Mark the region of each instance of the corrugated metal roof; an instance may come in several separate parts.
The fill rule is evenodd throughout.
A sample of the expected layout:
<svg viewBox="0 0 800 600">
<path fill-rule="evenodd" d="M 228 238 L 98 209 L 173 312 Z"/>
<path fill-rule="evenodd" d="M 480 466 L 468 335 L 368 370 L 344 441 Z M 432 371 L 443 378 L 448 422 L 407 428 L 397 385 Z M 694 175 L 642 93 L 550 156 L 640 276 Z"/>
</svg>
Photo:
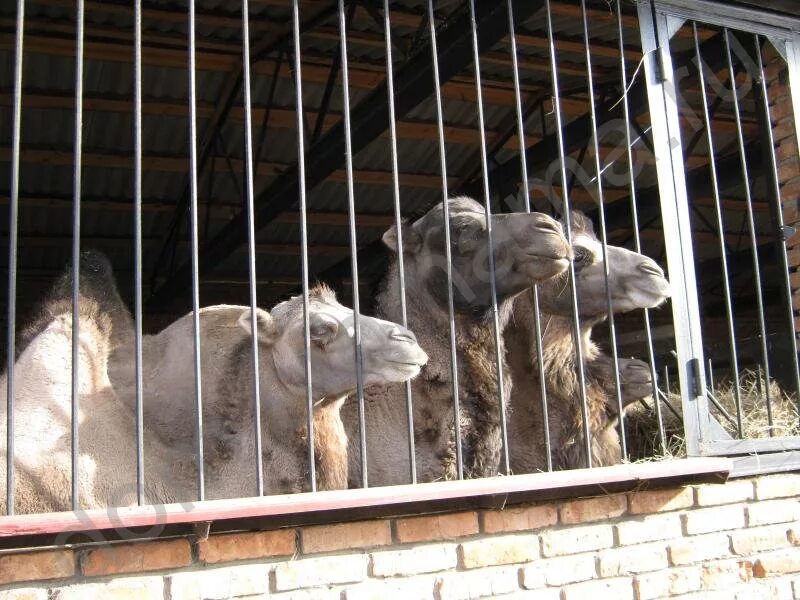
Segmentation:
<svg viewBox="0 0 800 600">
<path fill-rule="evenodd" d="M 71 212 L 67 202 L 72 194 L 73 170 L 71 164 L 74 118 L 71 101 L 74 88 L 74 58 L 67 52 L 54 52 L 33 45 L 25 52 L 23 139 L 24 150 L 39 153 L 36 161 L 24 159 L 21 168 L 21 197 L 62 199 L 61 206 L 24 206 L 20 213 L 20 231 L 29 234 L 61 236 L 65 244 L 32 242 L 23 236 L 19 268 L 33 272 L 59 270 L 67 259 Z M 118 205 L 131 200 L 133 139 L 130 107 L 134 74 L 131 63 L 90 54 L 85 63 L 85 98 L 121 102 L 123 106 L 85 109 L 82 147 L 84 155 L 82 232 L 86 245 L 98 245 L 121 270 L 132 268 L 132 246 L 116 239 L 132 236 L 132 214 Z M 165 110 L 187 102 L 187 70 L 147 60 L 142 70 L 145 103 L 164 106 L 143 114 L 143 148 L 148 160 L 142 182 L 144 199 L 167 205 L 165 210 L 143 211 L 146 280 L 159 262 L 159 251 L 174 217 L 168 205 L 177 205 L 187 184 L 188 154 L 188 117 L 185 111 Z M 240 203 L 244 142 L 241 116 L 223 124 L 212 177 L 210 161 L 199 175 L 198 190 L 201 206 Z M 404 214 L 415 215 L 440 200 L 438 143 L 434 135 L 429 139 L 397 139 L 400 172 L 431 176 L 425 187 L 406 183 L 400 188 Z M 198 0 L 198 16 L 224 17 L 222 21 L 197 18 L 198 47 L 212 42 L 225 48 L 203 50 L 212 56 L 238 56 L 240 0 Z M 63 26 L 74 21 L 74 10 L 63 5 L 28 1 L 26 36 L 71 38 Z M 129 44 L 132 23 L 130 11 L 93 9 L 86 12 L 87 40 Z M 186 22 L 179 18 L 153 19 L 145 15 L 145 37 L 148 48 L 185 52 Z M 202 110 L 197 124 L 201 139 L 231 73 L 203 68 L 197 72 L 197 98 Z M 521 59 L 539 65 L 521 72 L 527 100 L 549 97 L 550 79 L 545 48 L 520 45 Z M 292 127 L 276 127 L 273 122 L 267 131 L 262 160 L 276 168 L 296 162 L 296 135 Z M 481 168 L 476 135 L 473 144 L 447 142 L 447 175 L 458 183 Z M 339 177 L 307 190 L 310 212 L 347 212 L 346 186 Z M 354 192 L 358 212 L 392 215 L 393 199 L 391 186 L 357 182 Z M 258 274 L 266 281 L 299 278 L 299 256 L 258 254 Z M 382 136 L 353 157 L 356 171 L 383 171 L 387 182 L 391 171 L 388 138 Z M 268 29 L 277 31 L 289 16 L 288 7 L 250 3 L 254 41 Z M 467 99 L 443 98 L 444 120 L 449 127 L 477 128 L 475 103 Z M 382 74 L 384 57 L 382 47 L 359 42 L 355 34 L 348 45 L 351 64 Z M 339 49 L 335 38 L 303 34 L 303 53 L 308 60 L 329 67 Z M 258 232 L 261 244 L 298 244 L 298 225 L 275 221 Z M 500 105 L 487 100 L 484 113 L 487 130 L 500 133 L 514 125 L 513 103 Z M 512 90 L 510 66 L 481 60 L 481 71 L 487 86 L 509 94 Z M 347 227 L 314 225 L 308 230 L 311 245 L 349 245 Z M 272 69 L 278 54 L 273 52 L 266 68 L 253 69 L 252 92 L 255 107 L 268 103 Z M 293 111 L 295 97 L 292 77 L 279 77 L 271 105 Z M 229 257 L 209 278 L 241 277 L 247 272 L 242 252 Z M 357 10 L 351 30 L 382 41 L 382 29 L 362 10 Z M 303 83 L 305 110 L 316 111 L 321 107 L 325 83 L 308 80 Z M 581 39 L 580 20 L 556 14 L 553 21 L 559 38 Z M 436 118 L 434 99 L 428 99 L 410 111 L 405 120 L 434 125 Z M 593 41 L 616 44 L 616 24 L 598 19 L 590 24 Z M 10 91 L 13 63 L 9 50 L 0 52 L 0 90 Z M 539 12 L 519 28 L 530 35 L 545 35 L 543 13 Z M 597 55 L 594 67 L 613 82 L 616 58 Z M 314 275 L 345 257 L 312 255 L 311 264 Z M 396 9 L 421 16 L 426 4 L 420 0 L 392 3 Z M 542 137 L 541 115 L 533 110 L 526 122 L 528 136 Z M 379 227 L 358 227 L 358 244 L 365 245 L 381 235 Z M 218 210 L 208 226 L 211 236 L 224 226 L 230 214 Z M 148 2 L 146 7 L 176 13 L 186 2 Z M 371 90 L 354 84 L 351 88 L 351 105 L 356 106 Z M 415 32 L 412 27 L 396 23 L 393 33 L 408 43 Z M 337 114 L 342 107 L 341 86 L 334 86 L 329 110 Z M 257 176 L 253 186 L 259 195 L 274 179 L 275 174 Z M 586 84 L 582 77 L 562 73 L 563 89 Z M 559 51 L 559 59 L 581 66 L 583 56 L 573 51 Z M 61 106 L 38 108 L 33 99 L 62 97 Z M 508 56 L 506 40 L 482 51 Z M 461 4 L 455 0 L 436 4 L 442 16 Z M 9 127 L 0 127 L 0 145 L 10 146 Z M 8 169 L 0 170 L 1 193 L 9 189 Z M 225 154 L 238 166 L 233 176 L 225 171 Z M 10 109 L 0 105 L 0 123 L 10 123 Z M 8 2 L 0 6 L 1 16 L 13 17 L 13 7 Z M 514 159 L 513 150 L 498 151 L 497 161 Z M 458 77 L 469 84 L 473 76 L 471 64 Z M 641 182 L 653 181 L 653 169 L 647 166 Z M 627 43 L 638 48 L 635 32 L 627 31 Z M 117 208 L 103 207 L 93 200 L 116 201 Z M 555 128 L 552 114 L 544 116 L 549 133 Z M 178 262 L 187 258 L 185 243 L 177 252 Z M 404 58 L 399 50 L 394 55 L 399 67 Z M 334 19 L 323 27 L 336 32 Z M 592 164 L 588 154 L 583 163 L 588 170 Z M 205 229 L 205 211 L 201 211 L 201 229 Z M 308 116 L 308 128 L 314 128 L 314 117 Z M 6 215 L 1 215 L 0 226 L 7 227 Z M 290 68 L 290 59 L 283 57 L 284 68 Z M 261 123 L 256 118 L 254 128 L 257 134 Z M 14 35 L 6 26 L 3 35 Z M 599 10 L 606 4 L 592 3 Z"/>
</svg>

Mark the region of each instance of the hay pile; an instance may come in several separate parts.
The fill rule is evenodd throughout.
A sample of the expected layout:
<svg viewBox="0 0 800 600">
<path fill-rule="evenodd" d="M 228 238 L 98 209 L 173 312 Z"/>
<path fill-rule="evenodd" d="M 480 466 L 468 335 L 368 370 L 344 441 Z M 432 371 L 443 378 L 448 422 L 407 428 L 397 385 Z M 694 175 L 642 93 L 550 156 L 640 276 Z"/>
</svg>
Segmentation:
<svg viewBox="0 0 800 600">
<path fill-rule="evenodd" d="M 686 456 L 680 396 L 671 390 L 668 395 L 669 402 L 678 414 L 674 414 L 662 401 L 661 409 L 666 437 L 666 452 L 662 449 L 659 439 L 657 418 L 652 397 L 645 399 L 644 403 L 635 403 L 626 411 L 625 426 L 630 462 L 634 462 Z M 740 392 L 742 407 L 743 438 L 750 439 L 770 437 L 770 429 L 762 386 L 764 382 L 763 375 L 756 371 L 746 370 L 740 374 Z M 800 436 L 800 423 L 796 402 L 793 396 L 784 392 L 776 381 L 772 380 L 769 389 L 773 420 L 772 430 L 775 436 Z M 733 437 L 737 437 L 735 395 L 733 382 L 718 385 L 713 396 L 734 420 L 733 424 L 709 401 L 709 407 L 712 414 Z"/>
</svg>

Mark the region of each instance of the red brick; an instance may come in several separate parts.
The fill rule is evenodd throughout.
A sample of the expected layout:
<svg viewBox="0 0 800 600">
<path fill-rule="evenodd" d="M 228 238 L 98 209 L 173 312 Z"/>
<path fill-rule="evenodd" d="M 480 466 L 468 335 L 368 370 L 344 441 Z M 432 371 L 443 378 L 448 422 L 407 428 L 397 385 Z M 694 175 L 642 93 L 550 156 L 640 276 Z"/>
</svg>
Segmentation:
<svg viewBox="0 0 800 600">
<path fill-rule="evenodd" d="M 595 524 L 576 527 L 553 529 L 548 530 L 541 533 L 543 555 L 548 557 L 592 551 L 612 547 L 614 543 L 613 529 L 611 525 L 605 524 Z"/>
<path fill-rule="evenodd" d="M 750 504 L 747 508 L 749 526 L 763 525 L 781 523 L 800 520 L 800 503 L 793 499 L 781 499 L 777 500 L 767 501 Z"/>
<path fill-rule="evenodd" d="M 777 122 L 773 129 L 774 142 L 778 142 L 791 137 L 796 136 L 796 126 L 793 117 L 789 117 Z"/>
<path fill-rule="evenodd" d="M 673 565 L 685 565 L 691 563 L 730 556 L 730 541 L 727 534 L 708 534 L 674 541 L 670 544 L 668 549 L 670 560 Z"/>
<path fill-rule="evenodd" d="M 685 488 L 647 491 L 639 491 L 630 493 L 630 512 L 633 514 L 645 514 L 677 510 L 690 507 L 692 506 L 694 501 L 692 488 L 686 486 Z"/>
<path fill-rule="evenodd" d="M 398 542 L 402 543 L 452 539 L 477 534 L 479 530 L 477 512 L 462 512 L 460 513 L 435 515 L 397 519 L 395 523 Z"/>
<path fill-rule="evenodd" d="M 295 529 L 283 529 L 272 531 L 228 534 L 212 536 L 197 543 L 199 559 L 206 563 L 226 562 L 276 556 L 289 556 L 295 553 Z"/>
<path fill-rule="evenodd" d="M 632 579 L 628 578 L 607 578 L 609 579 L 594 580 L 565 586 L 562 590 L 564 600 L 584 600 L 588 598 L 623 600 L 633 599 L 633 590 Z"/>
<path fill-rule="evenodd" d="M 778 102 L 771 110 L 772 120 L 776 122 L 784 118 L 793 116 L 793 107 L 791 102 L 785 101 L 787 102 Z"/>
<path fill-rule="evenodd" d="M 736 531 L 731 533 L 731 539 L 733 551 L 737 554 L 742 555 L 749 555 L 768 550 L 778 549 L 789 545 L 789 541 L 787 537 L 787 528 L 783 525 L 774 525 L 770 526 L 753 528 Z"/>
<path fill-rule="evenodd" d="M 710 484 L 698 486 L 696 490 L 697 500 L 697 505 L 703 507 L 741 502 L 752 499 L 754 494 L 753 484 L 751 480 L 742 480 L 738 481 L 733 481 L 723 484 Z"/>
<path fill-rule="evenodd" d="M 800 174 L 800 159 L 796 156 L 792 156 L 783 160 L 778 163 L 781 188 L 781 194 L 782 198 L 795 198 L 797 193 L 797 187 L 793 182 Z"/>
<path fill-rule="evenodd" d="M 709 590 L 724 589 L 729 589 L 738 584 L 749 581 L 752 577 L 753 573 L 753 563 L 749 560 L 744 560 L 732 559 L 707 563 L 702 565 L 702 573 L 703 589 Z"/>
<path fill-rule="evenodd" d="M 788 138 L 778 145 L 776 152 L 777 161 L 782 161 L 788 158 L 797 158 L 799 152 L 796 138 Z"/>
<path fill-rule="evenodd" d="M 391 529 L 389 520 L 379 520 L 306 527 L 301 529 L 302 548 L 304 553 L 312 553 L 383 546 L 391 544 Z"/>
<path fill-rule="evenodd" d="M 75 558 L 72 550 L 55 550 L 53 551 L 13 554 L 0 556 L 0 583 L 3 584 L 26 581 L 52 580 L 70 577 L 75 574 Z"/>
<path fill-rule="evenodd" d="M 496 533 L 531 530 L 554 525 L 557 521 L 557 509 L 551 505 L 541 505 L 543 506 L 515 507 L 498 510 L 488 510 L 481 513 L 483 529 L 484 533 Z"/>
<path fill-rule="evenodd" d="M 460 544 L 459 551 L 462 566 L 467 569 L 498 565 L 512 564 L 530 562 L 539 557 L 539 537 L 533 534 L 521 534 L 484 538 Z"/>
<path fill-rule="evenodd" d="M 784 497 L 796 496 L 800 496 L 800 474 L 787 474 L 783 475 L 774 475 L 759 478 L 756 482 L 756 493 L 759 500 Z"/>
<path fill-rule="evenodd" d="M 192 562 L 191 549 L 189 543 L 186 539 L 171 540 L 113 545 L 87 550 L 81 561 L 83 575 L 93 576 L 161 570 L 189 566 Z"/>
<path fill-rule="evenodd" d="M 756 560 L 753 566 L 753 575 L 758 578 L 770 577 L 787 573 L 791 573 L 800 572 L 800 551 L 793 549 L 762 554 Z"/>
<path fill-rule="evenodd" d="M 734 505 L 713 507 L 690 511 L 684 515 L 686 533 L 690 535 L 742 528 L 745 526 L 744 506 L 736 504 Z"/>
<path fill-rule="evenodd" d="M 624 495 L 612 495 L 593 498 L 575 500 L 563 503 L 560 510 L 561 522 L 567 524 L 576 524 L 613 518 L 617 517 L 625 513 L 627 509 L 627 497 Z"/>
<path fill-rule="evenodd" d="M 649 573 L 637 575 L 635 579 L 635 584 L 638 600 L 646 600 L 661 597 L 681 594 L 699 590 L 702 584 L 700 567 L 680 567 L 682 568 L 665 569 Z"/>
</svg>

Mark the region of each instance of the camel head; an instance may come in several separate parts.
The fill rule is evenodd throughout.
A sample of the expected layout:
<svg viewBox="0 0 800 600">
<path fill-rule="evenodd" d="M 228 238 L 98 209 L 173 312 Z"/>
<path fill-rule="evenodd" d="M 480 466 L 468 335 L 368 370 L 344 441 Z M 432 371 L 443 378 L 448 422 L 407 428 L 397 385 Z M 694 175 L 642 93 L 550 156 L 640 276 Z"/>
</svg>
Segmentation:
<svg viewBox="0 0 800 600">
<path fill-rule="evenodd" d="M 536 213 L 492 214 L 491 221 L 497 299 L 502 300 L 527 288 L 533 283 L 545 280 L 562 272 L 567 268 L 571 250 L 558 223 L 547 215 Z M 456 309 L 461 312 L 469 312 L 490 306 L 491 296 L 487 223 L 484 208 L 479 202 L 467 197 L 448 199 L 454 302 Z M 426 289 L 440 307 L 447 305 L 448 289 L 443 206 L 439 203 L 414 223 L 402 227 L 402 245 L 409 286 Z M 395 253 L 399 249 L 397 227 L 392 227 L 383 236 L 384 243 Z"/>
<path fill-rule="evenodd" d="M 313 394 L 315 399 L 341 395 L 356 389 L 356 376 L 354 352 L 354 311 L 337 302 L 334 291 L 324 285 L 317 285 L 309 291 L 309 325 Z M 397 324 L 360 314 L 364 385 L 405 381 L 416 376 L 428 359 L 412 332 Z M 304 313 L 302 296 L 298 295 L 278 304 L 269 312 L 257 310 L 258 336 L 262 352 L 270 354 L 280 381 L 285 385 L 305 393 Z M 242 314 L 239 320 L 240 325 L 250 332 L 251 312 L 248 308 Z"/>
<path fill-rule="evenodd" d="M 609 286 L 614 313 L 620 313 L 641 308 L 656 308 L 670 297 L 670 287 L 662 269 L 656 262 L 646 256 L 619 246 L 607 245 L 609 271 Z M 608 312 L 602 244 L 597 238 L 590 220 L 579 211 L 572 211 L 572 242 L 577 283 L 579 308 L 581 315 L 588 318 L 605 316 Z M 571 308 L 569 287 L 565 276 L 540 286 L 540 297 L 542 310 L 552 314 L 570 314 Z"/>
</svg>

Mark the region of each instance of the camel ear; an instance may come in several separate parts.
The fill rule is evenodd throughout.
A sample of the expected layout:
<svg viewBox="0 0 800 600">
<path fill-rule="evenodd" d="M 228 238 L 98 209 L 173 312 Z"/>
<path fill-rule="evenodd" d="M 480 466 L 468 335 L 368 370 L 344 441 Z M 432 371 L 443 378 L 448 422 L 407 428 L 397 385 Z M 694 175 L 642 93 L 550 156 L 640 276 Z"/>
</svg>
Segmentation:
<svg viewBox="0 0 800 600">
<path fill-rule="evenodd" d="M 270 345 L 274 343 L 278 336 L 278 328 L 269 312 L 258 308 L 256 310 L 257 327 L 256 331 L 259 344 Z M 252 331 L 252 312 L 250 308 L 246 308 L 238 319 L 238 323 L 249 335 Z"/>
<path fill-rule="evenodd" d="M 401 226 L 400 230 L 404 252 L 413 254 L 418 252 L 422 246 L 422 237 L 414 230 L 412 226 L 404 222 Z M 398 231 L 396 225 L 385 232 L 382 238 L 385 245 L 391 250 L 397 253 L 399 248 L 398 237 Z"/>
</svg>

